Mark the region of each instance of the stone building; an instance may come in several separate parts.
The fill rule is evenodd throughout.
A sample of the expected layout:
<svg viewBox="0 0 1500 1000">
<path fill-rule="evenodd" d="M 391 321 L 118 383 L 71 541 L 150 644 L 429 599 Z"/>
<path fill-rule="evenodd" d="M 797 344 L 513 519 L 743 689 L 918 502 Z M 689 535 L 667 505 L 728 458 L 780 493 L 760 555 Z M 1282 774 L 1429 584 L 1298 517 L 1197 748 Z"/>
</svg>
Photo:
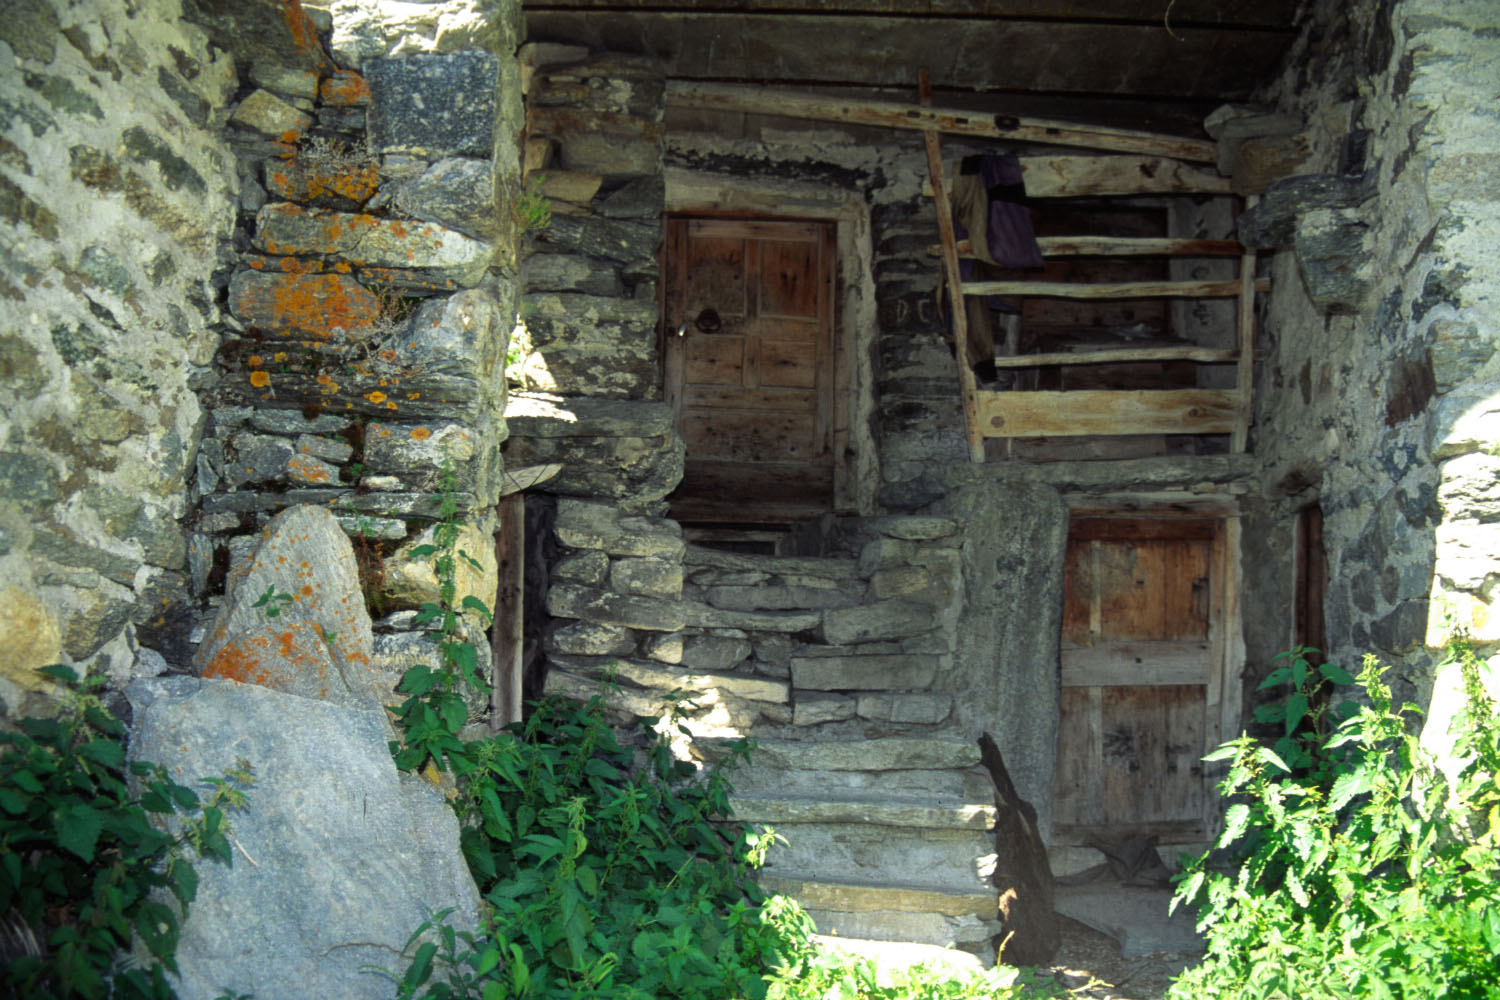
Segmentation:
<svg viewBox="0 0 1500 1000">
<path fill-rule="evenodd" d="M 1217 813 L 1202 752 L 1243 728 L 1274 653 L 1306 643 L 1347 664 L 1372 651 L 1441 716 L 1443 637 L 1457 623 L 1489 651 L 1500 631 L 1490 612 L 1496 550 L 1500 279 L 1490 251 L 1500 233 L 1500 44 L 1487 0 L 1129 3 L 692 3 L 328 0 L 16 0 L 0 23 L 0 620 L 8 650 L 0 693 L 12 716 L 35 704 L 33 667 L 68 660 L 116 682 L 180 671 L 233 677 L 213 615 L 273 515 L 305 504 L 330 510 L 353 542 L 374 630 L 335 665 L 367 664 L 376 692 L 425 653 L 409 612 L 434 586 L 409 552 L 454 497 L 478 566 L 463 588 L 500 612 L 487 642 L 500 722 L 525 694 L 586 692 L 613 669 L 619 709 L 648 713 L 666 690 L 687 689 L 697 754 L 748 733 L 762 748 L 739 784 L 738 816 L 775 825 L 790 843 L 767 873 L 841 934 L 990 948 L 999 928 L 994 879 L 1015 879 L 1005 804 L 1025 800 L 1057 873 L 1093 865 L 1097 845 L 1154 837 L 1165 855 L 1212 839 Z M 1034 228 L 1044 267 L 982 266 L 965 297 L 944 290 L 943 270 L 974 254 L 938 226 L 956 163 L 1011 154 L 999 192 Z M 958 364 L 949 327 L 996 343 L 993 363 Z M 976 740 L 989 732 L 1013 787 L 999 805 Z"/>
</svg>

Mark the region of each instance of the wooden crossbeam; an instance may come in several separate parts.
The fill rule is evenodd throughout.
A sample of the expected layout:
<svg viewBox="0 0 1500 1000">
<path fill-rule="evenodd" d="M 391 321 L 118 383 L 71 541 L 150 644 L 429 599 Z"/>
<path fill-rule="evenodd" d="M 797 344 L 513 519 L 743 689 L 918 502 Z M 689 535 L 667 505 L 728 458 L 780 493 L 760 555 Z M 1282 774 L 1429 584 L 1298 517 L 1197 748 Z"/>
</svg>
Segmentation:
<svg viewBox="0 0 1500 1000">
<path fill-rule="evenodd" d="M 1226 434 L 1234 432 L 1238 415 L 1239 394 L 1234 390 L 1183 389 L 1177 390 L 1101 390 L 978 392 L 978 413 L 981 430 L 986 437 L 1015 438 L 1066 436 L 1152 434 Z"/>
<path fill-rule="evenodd" d="M 1215 142 L 1147 132 L 1027 117 L 931 107 L 929 103 L 919 105 L 822 95 L 758 86 L 668 80 L 667 95 L 669 103 L 680 107 L 732 112 L 741 112 L 915 130 L 929 134 L 948 133 L 1033 143 L 1081 147 L 1199 162 L 1215 162 L 1218 154 Z M 941 175 L 941 163 L 934 168 L 933 175 Z"/>
<path fill-rule="evenodd" d="M 1052 299 L 1233 299 L 1244 291 L 1238 278 L 1228 281 L 1104 281 L 1087 284 L 1064 281 L 970 281 L 963 284 L 964 295 L 1026 295 Z M 1253 291 L 1262 292 L 1272 287 L 1268 281 L 1255 281 Z"/>
<path fill-rule="evenodd" d="M 1043 257 L 1100 256 L 1240 256 L 1245 249 L 1236 240 L 1226 240 L 1162 237 L 1058 236 L 1037 238 L 1037 243 Z M 967 239 L 956 242 L 955 249 L 961 259 L 974 259 L 971 243 Z M 941 256 L 941 244 L 930 244 L 927 249 L 929 256 Z"/>
<path fill-rule="evenodd" d="M 1056 352 L 1000 357 L 995 358 L 996 369 L 1021 368 L 1058 365 L 1063 366 L 1101 364 L 1186 361 L 1200 363 L 1233 363 L 1241 357 L 1238 349 L 1229 350 L 1193 347 L 1160 347 L 1156 348 L 1116 349 L 1082 352 Z"/>
</svg>

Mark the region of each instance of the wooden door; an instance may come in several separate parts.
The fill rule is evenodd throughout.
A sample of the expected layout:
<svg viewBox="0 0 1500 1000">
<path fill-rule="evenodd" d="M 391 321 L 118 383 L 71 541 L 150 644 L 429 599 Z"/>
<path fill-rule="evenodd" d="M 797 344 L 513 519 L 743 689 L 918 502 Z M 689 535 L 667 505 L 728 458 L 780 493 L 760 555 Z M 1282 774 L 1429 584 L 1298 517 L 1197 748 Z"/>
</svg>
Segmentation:
<svg viewBox="0 0 1500 1000">
<path fill-rule="evenodd" d="M 1061 665 L 1061 713 L 1054 793 L 1054 841 L 1060 845 L 1085 843 L 1091 838 L 1159 836 L 1165 843 L 1202 838 L 1212 829 L 1212 798 L 1201 757 L 1219 741 L 1223 689 L 1227 567 L 1224 520 L 1208 518 L 1074 517 L 1067 549 Z"/>
<path fill-rule="evenodd" d="M 833 433 L 835 353 L 833 332 L 834 226 L 830 222 L 668 217 L 666 246 L 665 333 L 666 391 L 687 449 L 684 481 L 671 498 L 671 517 L 684 522 L 790 523 L 833 510 L 834 489 Z"/>
</svg>

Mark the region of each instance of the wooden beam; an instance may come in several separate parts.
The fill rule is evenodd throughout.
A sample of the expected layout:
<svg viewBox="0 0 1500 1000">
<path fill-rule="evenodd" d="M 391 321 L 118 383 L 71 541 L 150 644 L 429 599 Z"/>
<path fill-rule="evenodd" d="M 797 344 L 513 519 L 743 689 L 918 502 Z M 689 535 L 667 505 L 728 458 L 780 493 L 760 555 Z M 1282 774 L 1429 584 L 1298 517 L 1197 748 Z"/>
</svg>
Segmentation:
<svg viewBox="0 0 1500 1000">
<path fill-rule="evenodd" d="M 1191 298 L 1236 297 L 1242 295 L 1242 284 L 1239 279 L 1220 281 L 1158 281 L 1095 283 L 1078 283 L 1031 281 L 984 281 L 964 283 L 962 290 L 967 295 L 1025 296 L 1078 299 Z M 1254 291 L 1267 290 L 1268 283 L 1255 283 Z"/>
<path fill-rule="evenodd" d="M 924 138 L 943 254 L 943 269 L 954 336 L 954 350 L 971 461 L 982 464 L 985 460 L 984 437 L 978 425 L 977 382 L 968 360 L 968 337 L 965 305 L 961 289 L 953 223 L 945 184 L 939 135 L 934 131 L 925 131 Z M 925 104 L 930 102 L 931 86 L 928 70 L 919 69 L 919 99 Z"/>
<path fill-rule="evenodd" d="M 1096 686 L 1132 686 L 1203 685 L 1210 673 L 1211 651 L 1208 641 L 1143 641 L 1113 642 L 1093 646 L 1065 647 L 1060 652 L 1062 685 L 1075 687 Z"/>
<path fill-rule="evenodd" d="M 1247 250 L 1241 258 L 1239 283 L 1240 289 L 1237 307 L 1237 323 L 1239 362 L 1236 384 L 1240 412 L 1231 438 L 1231 452 L 1245 452 L 1248 442 L 1248 432 L 1253 413 L 1254 294 L 1264 284 L 1255 279 L 1256 255 L 1255 250 Z"/>
<path fill-rule="evenodd" d="M 765 87 L 670 80 L 667 88 L 668 102 L 683 107 L 729 112 L 741 112 L 922 131 L 926 134 L 947 133 L 1042 144 L 1072 146 L 1201 162 L 1215 162 L 1218 148 L 1214 142 L 1139 131 L 1050 120 L 841 97 L 833 97 Z M 940 164 L 932 169 L 935 176 L 942 174 Z"/>
<path fill-rule="evenodd" d="M 515 493 L 501 498 L 499 505 L 499 524 L 495 538 L 498 582 L 491 640 L 493 667 L 490 728 L 495 732 L 522 718 L 524 591 L 525 507 L 523 494 Z"/>
<path fill-rule="evenodd" d="M 1025 193 L 1031 197 L 1123 196 L 1160 193 L 1231 194 L 1230 179 L 1214 172 L 1193 168 L 1179 160 L 1156 156 L 1091 156 L 1070 155 L 1020 157 Z"/>
<path fill-rule="evenodd" d="M 1240 256 L 1245 249 L 1235 240 L 1221 240 L 1163 237 L 1058 236 L 1037 238 L 1038 246 L 1044 257 L 1095 256 Z M 960 258 L 973 258 L 972 248 L 969 240 L 957 241 L 956 250 Z M 928 246 L 929 256 L 940 256 L 942 247 L 938 244 Z"/>
<path fill-rule="evenodd" d="M 1125 363 L 1187 361 L 1201 363 L 1234 363 L 1239 357 L 1239 351 L 1193 347 L 1158 347 L 1154 348 L 1120 349 L 1082 352 L 1058 352 L 999 357 L 995 359 L 996 368 L 1003 369 L 1059 365 L 1114 364 Z"/>
<path fill-rule="evenodd" d="M 1107 390 L 986 392 L 978 393 L 980 427 L 987 438 L 1151 434 L 1227 434 L 1233 432 L 1236 415 L 1236 393 L 1232 390 L 1185 389 L 1113 391 Z"/>
</svg>

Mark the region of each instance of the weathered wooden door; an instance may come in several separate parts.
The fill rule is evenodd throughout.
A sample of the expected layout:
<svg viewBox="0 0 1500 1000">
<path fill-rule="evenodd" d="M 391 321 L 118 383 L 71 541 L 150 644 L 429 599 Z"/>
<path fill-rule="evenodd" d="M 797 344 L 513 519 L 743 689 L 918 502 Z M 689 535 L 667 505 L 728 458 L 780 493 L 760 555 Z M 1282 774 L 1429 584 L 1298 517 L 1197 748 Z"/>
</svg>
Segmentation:
<svg viewBox="0 0 1500 1000">
<path fill-rule="evenodd" d="M 1225 668 L 1225 620 L 1229 578 L 1224 520 L 1211 518 L 1074 517 L 1067 549 L 1061 665 L 1061 715 L 1054 792 L 1054 843 L 1080 845 L 1092 838 L 1160 836 L 1163 842 L 1180 842 L 1205 836 L 1212 827 L 1212 799 L 1201 758 L 1220 738 Z"/>
<path fill-rule="evenodd" d="M 834 226 L 830 222 L 668 217 L 666 250 L 665 341 L 666 392 L 687 449 L 685 477 L 671 499 L 671 516 L 683 522 L 741 522 L 790 523 L 832 510 L 834 491 L 833 420 L 836 358 L 833 334 Z"/>
</svg>

